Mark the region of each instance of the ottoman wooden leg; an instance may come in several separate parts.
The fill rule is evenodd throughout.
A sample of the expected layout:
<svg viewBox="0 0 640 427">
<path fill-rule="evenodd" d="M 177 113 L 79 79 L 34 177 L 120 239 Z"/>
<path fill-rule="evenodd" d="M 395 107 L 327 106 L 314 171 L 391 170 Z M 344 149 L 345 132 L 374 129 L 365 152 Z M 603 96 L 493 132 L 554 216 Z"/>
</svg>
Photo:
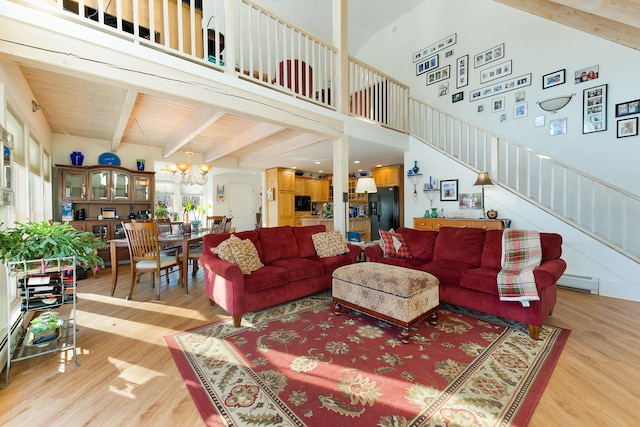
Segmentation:
<svg viewBox="0 0 640 427">
<path fill-rule="evenodd" d="M 338 316 L 341 314 L 341 307 L 342 307 L 340 303 L 336 303 L 334 307 L 334 313 L 337 317 Z"/>
<path fill-rule="evenodd" d="M 409 328 L 402 328 L 402 330 L 399 337 L 401 342 L 405 344 L 407 344 L 410 342 L 411 332 Z"/>
<path fill-rule="evenodd" d="M 429 319 L 430 324 L 435 325 L 437 325 L 437 310 L 435 310 L 430 314 Z"/>
</svg>

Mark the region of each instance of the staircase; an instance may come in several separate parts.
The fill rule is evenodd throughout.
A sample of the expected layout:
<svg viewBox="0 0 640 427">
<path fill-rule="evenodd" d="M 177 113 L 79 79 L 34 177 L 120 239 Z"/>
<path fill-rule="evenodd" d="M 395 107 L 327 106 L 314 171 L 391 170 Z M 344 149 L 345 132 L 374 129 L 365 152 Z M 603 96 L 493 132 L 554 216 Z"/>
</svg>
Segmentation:
<svg viewBox="0 0 640 427">
<path fill-rule="evenodd" d="M 495 184 L 523 198 L 543 210 L 636 262 L 640 261 L 640 197 L 529 149 L 435 109 L 413 98 L 409 98 L 409 133 L 450 158 L 476 171 L 488 171 Z"/>
</svg>

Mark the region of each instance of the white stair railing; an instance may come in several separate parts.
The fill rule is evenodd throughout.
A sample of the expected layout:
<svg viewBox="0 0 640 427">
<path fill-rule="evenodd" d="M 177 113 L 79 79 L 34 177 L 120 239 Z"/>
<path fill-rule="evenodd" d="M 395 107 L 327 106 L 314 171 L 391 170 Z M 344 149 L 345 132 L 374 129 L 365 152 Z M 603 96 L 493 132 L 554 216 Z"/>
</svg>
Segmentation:
<svg viewBox="0 0 640 427">
<path fill-rule="evenodd" d="M 515 193 L 544 210 L 635 261 L 640 263 L 640 207 L 640 197 L 567 165 L 535 152 L 528 148 L 498 136 L 433 108 L 411 97 L 409 103 L 409 133 L 443 153 L 478 172 L 484 170 L 489 171 L 495 183 Z"/>
</svg>

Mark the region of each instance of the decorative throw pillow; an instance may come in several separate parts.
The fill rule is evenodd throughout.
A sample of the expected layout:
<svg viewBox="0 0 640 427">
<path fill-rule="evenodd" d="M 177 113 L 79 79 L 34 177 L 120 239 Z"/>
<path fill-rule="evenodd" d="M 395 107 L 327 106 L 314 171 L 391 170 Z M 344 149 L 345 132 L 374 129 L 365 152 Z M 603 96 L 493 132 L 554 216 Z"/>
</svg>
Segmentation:
<svg viewBox="0 0 640 427">
<path fill-rule="evenodd" d="M 236 264 L 230 245 L 233 240 L 241 240 L 234 235 L 232 235 L 226 240 L 225 240 L 216 246 L 211 248 L 211 252 L 216 255 L 222 260 Z"/>
<path fill-rule="evenodd" d="M 330 231 L 328 232 L 323 232 L 312 235 L 312 239 L 315 250 L 317 254 L 320 258 L 324 258 L 343 254 L 349 252 L 349 249 L 347 245 L 344 241 L 339 231 Z"/>
<path fill-rule="evenodd" d="M 385 247 L 385 243 L 382 237 L 382 231 L 385 231 L 383 230 L 379 230 L 379 234 L 380 238 L 377 241 L 377 242 L 381 249 L 384 255 Z M 395 233 L 395 231 L 392 227 L 391 229 L 389 229 L 388 233 Z"/>
<path fill-rule="evenodd" d="M 241 240 L 237 238 L 230 242 L 230 248 L 236 263 L 241 270 L 245 275 L 264 267 L 260 259 L 256 247 L 250 239 Z"/>
<path fill-rule="evenodd" d="M 406 242 L 402 235 L 398 233 L 380 230 L 381 239 L 384 243 L 384 257 L 405 258 L 411 258 L 410 251 Z"/>
</svg>

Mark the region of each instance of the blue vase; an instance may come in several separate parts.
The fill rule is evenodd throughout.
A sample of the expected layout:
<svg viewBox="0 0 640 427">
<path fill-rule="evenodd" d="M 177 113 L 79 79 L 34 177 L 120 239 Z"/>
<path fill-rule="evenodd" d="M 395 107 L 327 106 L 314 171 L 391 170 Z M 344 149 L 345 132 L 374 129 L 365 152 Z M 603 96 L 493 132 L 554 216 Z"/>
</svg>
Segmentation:
<svg viewBox="0 0 640 427">
<path fill-rule="evenodd" d="M 84 156 L 81 152 L 75 151 L 74 151 L 70 154 L 70 158 L 73 166 L 82 166 L 84 158 Z"/>
</svg>

